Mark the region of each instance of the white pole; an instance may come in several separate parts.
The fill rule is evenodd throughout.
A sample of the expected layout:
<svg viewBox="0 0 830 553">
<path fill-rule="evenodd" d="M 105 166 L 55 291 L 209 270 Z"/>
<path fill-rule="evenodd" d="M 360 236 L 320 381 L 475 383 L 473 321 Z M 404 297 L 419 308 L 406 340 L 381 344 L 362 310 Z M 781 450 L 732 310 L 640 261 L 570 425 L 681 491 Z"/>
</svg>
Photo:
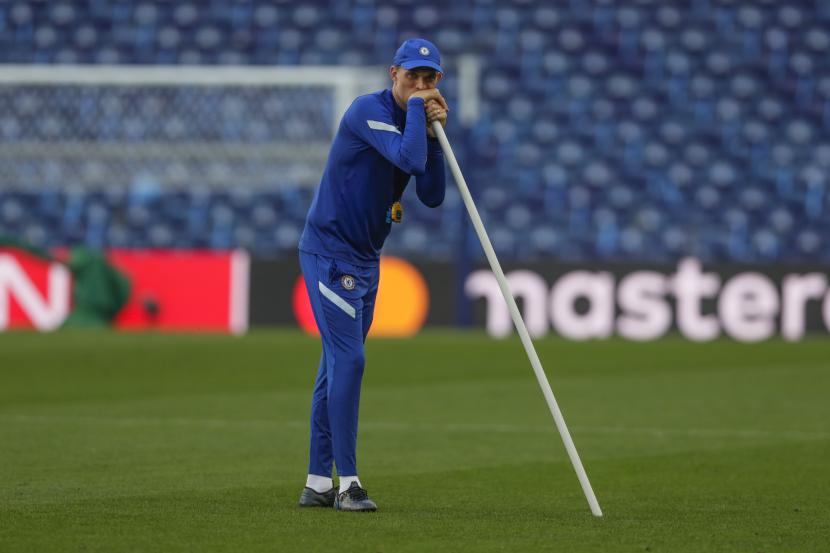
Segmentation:
<svg viewBox="0 0 830 553">
<path fill-rule="evenodd" d="M 436 121 L 432 123 L 432 128 L 439 140 L 448 162 L 452 173 L 471 220 L 508 307 L 514 323 L 548 405 L 567 452 L 593 514 L 598 517 L 602 517 L 602 512 L 555 398 L 536 351 L 531 340 L 514 298 L 510 292 L 506 279 L 477 210 L 457 161 L 441 124 Z"/>
</svg>

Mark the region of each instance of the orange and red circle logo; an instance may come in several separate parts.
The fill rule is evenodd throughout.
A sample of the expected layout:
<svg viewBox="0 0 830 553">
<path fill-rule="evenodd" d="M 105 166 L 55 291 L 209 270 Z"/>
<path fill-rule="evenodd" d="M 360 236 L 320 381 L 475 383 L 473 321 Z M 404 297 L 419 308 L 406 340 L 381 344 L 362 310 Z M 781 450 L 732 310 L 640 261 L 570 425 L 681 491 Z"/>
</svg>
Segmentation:
<svg viewBox="0 0 830 553">
<path fill-rule="evenodd" d="M 380 263 L 380 279 L 374 315 L 370 336 L 387 337 L 405 337 L 414 335 L 422 328 L 429 310 L 429 292 L 423 276 L 412 264 L 400 258 L 383 256 Z M 295 317 L 302 329 L 309 334 L 319 335 L 312 311 L 303 277 L 299 275 L 294 285 L 292 301 Z"/>
</svg>

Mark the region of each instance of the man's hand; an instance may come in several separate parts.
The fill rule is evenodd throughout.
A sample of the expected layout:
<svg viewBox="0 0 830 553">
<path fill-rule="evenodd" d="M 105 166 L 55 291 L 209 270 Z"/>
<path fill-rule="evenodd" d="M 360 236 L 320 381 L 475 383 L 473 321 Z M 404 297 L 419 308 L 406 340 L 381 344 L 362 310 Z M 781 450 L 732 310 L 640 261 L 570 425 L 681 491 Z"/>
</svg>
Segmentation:
<svg viewBox="0 0 830 553">
<path fill-rule="evenodd" d="M 428 100 L 425 104 L 425 111 L 427 119 L 427 133 L 430 138 L 437 138 L 432 128 L 432 123 L 435 121 L 439 121 L 444 128 L 446 126 L 447 116 L 447 110 L 435 100 Z"/>
<path fill-rule="evenodd" d="M 437 88 L 428 89 L 417 91 L 411 94 L 409 98 L 418 97 L 423 99 L 426 106 L 431 100 L 438 102 L 442 108 L 448 112 L 449 108 L 445 100 Z"/>
</svg>

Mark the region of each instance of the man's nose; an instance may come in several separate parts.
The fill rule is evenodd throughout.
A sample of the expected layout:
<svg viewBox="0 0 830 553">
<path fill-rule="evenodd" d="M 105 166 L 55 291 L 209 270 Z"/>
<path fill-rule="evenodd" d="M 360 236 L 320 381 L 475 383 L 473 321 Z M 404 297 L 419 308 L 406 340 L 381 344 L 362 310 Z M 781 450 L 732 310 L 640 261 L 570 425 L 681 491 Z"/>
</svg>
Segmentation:
<svg viewBox="0 0 830 553">
<path fill-rule="evenodd" d="M 416 87 L 418 90 L 422 90 L 426 89 L 426 83 L 424 79 L 420 78 L 416 80 Z"/>
</svg>

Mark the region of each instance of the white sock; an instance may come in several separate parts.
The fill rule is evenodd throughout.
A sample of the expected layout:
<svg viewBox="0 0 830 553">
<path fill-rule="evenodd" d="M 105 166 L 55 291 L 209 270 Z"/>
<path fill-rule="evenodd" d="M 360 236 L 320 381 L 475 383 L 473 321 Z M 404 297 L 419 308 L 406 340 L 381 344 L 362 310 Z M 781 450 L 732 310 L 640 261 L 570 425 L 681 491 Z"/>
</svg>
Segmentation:
<svg viewBox="0 0 830 553">
<path fill-rule="evenodd" d="M 343 493 L 350 487 L 353 482 L 357 482 L 358 486 L 362 488 L 362 484 L 361 484 L 359 479 L 356 475 L 354 476 L 341 476 L 339 486 L 339 493 Z"/>
<path fill-rule="evenodd" d="M 306 487 L 313 489 L 316 493 L 322 493 L 331 490 L 333 487 L 333 482 L 331 477 L 326 477 L 310 474 L 309 474 L 307 478 Z"/>
</svg>

